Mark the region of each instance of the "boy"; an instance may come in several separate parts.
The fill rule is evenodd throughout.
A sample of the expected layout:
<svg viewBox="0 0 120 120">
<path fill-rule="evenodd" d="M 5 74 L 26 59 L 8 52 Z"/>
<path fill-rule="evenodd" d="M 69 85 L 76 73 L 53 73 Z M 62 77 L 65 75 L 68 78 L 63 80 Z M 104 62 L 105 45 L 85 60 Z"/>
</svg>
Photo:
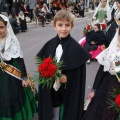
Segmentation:
<svg viewBox="0 0 120 120">
<path fill-rule="evenodd" d="M 61 10 L 56 13 L 56 14 L 54 18 L 54 28 L 57 32 L 57 36 L 48 41 L 43 47 L 37 55 L 38 56 L 42 58 L 46 58 L 50 56 L 55 57 L 57 57 L 60 61 L 62 60 L 64 64 L 61 68 L 62 73 L 62 77 L 60 78 L 60 82 L 62 83 L 60 87 L 56 92 L 54 88 L 49 89 L 46 87 L 42 88 L 42 86 L 39 86 L 39 93 L 38 108 L 39 120 L 53 120 L 54 117 L 54 120 L 81 120 L 82 116 L 83 109 L 84 103 L 85 82 L 86 72 L 86 66 L 85 64 L 88 59 L 90 59 L 90 55 L 70 36 L 70 33 L 74 25 L 73 24 L 74 17 L 73 16 L 69 11 Z"/>
</svg>

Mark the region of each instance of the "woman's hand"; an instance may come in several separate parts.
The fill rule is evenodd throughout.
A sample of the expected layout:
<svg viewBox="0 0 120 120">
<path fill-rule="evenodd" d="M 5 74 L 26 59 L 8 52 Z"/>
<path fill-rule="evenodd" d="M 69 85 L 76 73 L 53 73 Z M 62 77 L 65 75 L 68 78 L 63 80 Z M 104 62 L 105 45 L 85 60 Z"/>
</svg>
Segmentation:
<svg viewBox="0 0 120 120">
<path fill-rule="evenodd" d="M 108 19 L 105 19 L 105 23 L 109 22 L 108 21 Z M 107 27 L 107 24 L 106 25 Z"/>
<path fill-rule="evenodd" d="M 101 44 L 101 50 L 105 50 L 106 48 L 107 47 L 103 44 L 102 46 Z"/>
<path fill-rule="evenodd" d="M 61 83 L 66 83 L 67 81 L 67 76 L 63 74 L 62 73 L 62 77 L 59 79 Z"/>
<path fill-rule="evenodd" d="M 90 99 L 90 100 L 94 97 L 95 93 L 96 92 L 92 91 L 88 94 L 88 99 Z"/>
<path fill-rule="evenodd" d="M 26 79 L 28 80 L 23 80 L 22 82 L 22 86 L 25 87 L 27 87 L 29 85 L 30 81 L 31 80 Z"/>
</svg>

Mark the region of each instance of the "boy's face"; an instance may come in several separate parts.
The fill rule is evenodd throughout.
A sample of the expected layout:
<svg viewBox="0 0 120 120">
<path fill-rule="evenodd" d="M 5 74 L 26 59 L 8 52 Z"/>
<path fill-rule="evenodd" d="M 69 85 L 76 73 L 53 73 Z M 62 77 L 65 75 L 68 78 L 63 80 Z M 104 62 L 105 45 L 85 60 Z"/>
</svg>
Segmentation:
<svg viewBox="0 0 120 120">
<path fill-rule="evenodd" d="M 59 19 L 58 22 L 57 20 L 55 26 L 54 24 L 54 29 L 55 29 L 57 33 L 60 38 L 64 38 L 68 36 L 70 34 L 70 30 L 71 31 L 73 27 L 72 23 L 65 20 L 60 21 Z"/>
</svg>

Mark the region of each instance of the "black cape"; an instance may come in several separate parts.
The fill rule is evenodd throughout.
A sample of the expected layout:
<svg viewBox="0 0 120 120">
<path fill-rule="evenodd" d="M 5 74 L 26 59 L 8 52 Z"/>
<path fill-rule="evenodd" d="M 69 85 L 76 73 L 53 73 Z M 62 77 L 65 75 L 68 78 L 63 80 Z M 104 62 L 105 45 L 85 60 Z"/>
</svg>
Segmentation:
<svg viewBox="0 0 120 120">
<path fill-rule="evenodd" d="M 92 30 L 92 31 L 87 33 L 86 38 L 86 42 L 83 47 L 88 51 L 91 52 L 89 51 L 96 50 L 98 47 L 98 45 L 103 45 L 104 44 L 107 48 L 108 44 L 108 40 L 107 35 L 104 35 L 106 34 L 102 31 L 94 32 L 94 30 Z M 90 43 L 92 42 L 92 41 L 96 43 L 94 45 Z"/>
<path fill-rule="evenodd" d="M 64 104 L 65 107 L 63 115 L 63 120 L 81 120 L 83 111 L 84 101 L 85 88 L 86 70 L 86 65 L 85 63 L 90 57 L 89 53 L 86 52 L 69 34 L 66 38 L 62 38 L 61 41 L 58 36 L 55 37 L 46 43 L 37 55 L 38 56 L 42 58 L 46 58 L 50 56 L 54 57 L 56 49 L 56 48 L 60 42 L 61 43 L 63 48 L 63 53 L 61 59 L 61 61 L 62 59 L 64 64 L 61 69 L 62 69 L 62 71 L 67 77 L 67 84 L 66 89 L 62 90 L 63 101 L 61 102 L 64 103 Z M 53 120 L 53 102 L 51 96 L 51 90 L 46 87 L 42 88 L 42 86 L 39 86 L 38 105 L 39 120 Z"/>
</svg>

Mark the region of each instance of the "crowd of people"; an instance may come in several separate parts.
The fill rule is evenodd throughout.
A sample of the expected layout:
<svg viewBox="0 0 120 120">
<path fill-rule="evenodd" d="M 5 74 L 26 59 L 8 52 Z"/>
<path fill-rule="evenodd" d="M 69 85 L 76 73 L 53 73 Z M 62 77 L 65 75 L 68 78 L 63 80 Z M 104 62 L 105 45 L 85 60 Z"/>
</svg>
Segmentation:
<svg viewBox="0 0 120 120">
<path fill-rule="evenodd" d="M 54 19 L 53 18 L 58 11 L 64 9 L 64 10 L 68 10 L 73 13 L 76 17 L 84 17 L 84 14 L 85 8 L 83 3 L 79 4 L 81 3 L 66 3 L 60 2 L 57 0 L 51 2 L 50 6 L 45 2 L 42 1 L 30 0 L 27 2 L 24 0 L 20 0 L 17 2 L 13 2 L 13 4 L 10 8 L 7 3 L 2 3 L 1 1 L 1 4 L 5 4 L 3 5 L 7 8 L 5 10 L 1 9 L 3 8 L 1 5 L 0 14 L 3 11 L 5 15 L 5 11 L 7 16 L 11 15 L 14 16 L 19 16 L 19 13 L 20 15 L 22 11 L 24 15 L 27 22 L 32 22 L 33 19 L 34 21 L 36 16 L 38 20 L 42 22 L 42 27 L 45 27 L 46 25 L 46 21 L 50 22 Z M 21 26 L 19 25 L 20 21 L 19 20 L 18 26 Z M 15 14 L 16 15 L 13 15 L 11 14 Z M 24 31 L 23 29 L 22 31 Z"/>
<path fill-rule="evenodd" d="M 70 34 L 74 26 L 74 14 L 79 12 L 79 17 L 84 17 L 83 10 L 81 14 L 81 8 L 80 4 L 76 5 L 69 5 L 69 7 L 63 4 L 61 4 L 56 0 L 52 3 L 51 9 L 52 13 L 45 2 L 42 6 L 35 4 L 34 9 L 31 6 L 29 11 L 26 6 L 25 3 L 21 2 L 20 11 L 18 12 L 19 22 L 18 24 L 16 17 L 16 13 L 12 14 L 12 16 L 9 20 L 5 15 L 0 14 L 0 81 L 0 119 L 3 120 L 21 120 L 29 120 L 33 118 L 34 113 L 38 112 L 38 120 L 117 120 L 120 114 L 108 104 L 108 100 L 114 101 L 114 98 L 109 94 L 114 92 L 114 90 L 120 88 L 120 75 L 119 71 L 120 61 L 120 0 L 116 0 L 111 10 L 107 0 L 101 0 L 91 20 L 91 30 L 87 32 L 86 36 L 82 40 L 79 44 Z M 18 39 L 15 35 L 21 29 L 24 33 L 27 29 L 26 18 L 27 15 L 32 21 L 33 17 L 33 11 L 42 22 L 42 27 L 45 27 L 46 21 L 51 22 L 51 19 L 53 19 L 53 27 L 56 32 L 56 36 L 46 42 L 44 46 L 39 51 L 36 56 L 42 59 L 50 58 L 56 58 L 57 62 L 62 61 L 63 64 L 60 68 L 61 74 L 60 78 L 56 80 L 52 84 L 50 89 L 46 84 L 44 87 L 40 84 L 38 86 L 38 107 L 35 99 L 35 91 L 31 90 L 29 76 L 25 67 L 24 60 Z M 96 54 L 95 59 L 99 62 L 100 66 L 96 75 L 93 86 L 87 98 L 90 102 L 88 106 L 86 111 L 84 111 L 84 105 L 86 73 L 86 62 L 92 58 L 93 52 L 97 51 L 100 46 L 99 53 Z M 103 31 L 102 24 L 106 25 Z M 101 49 L 101 46 L 104 47 L 104 49 Z M 109 27 L 107 26 L 112 25 Z"/>
</svg>

